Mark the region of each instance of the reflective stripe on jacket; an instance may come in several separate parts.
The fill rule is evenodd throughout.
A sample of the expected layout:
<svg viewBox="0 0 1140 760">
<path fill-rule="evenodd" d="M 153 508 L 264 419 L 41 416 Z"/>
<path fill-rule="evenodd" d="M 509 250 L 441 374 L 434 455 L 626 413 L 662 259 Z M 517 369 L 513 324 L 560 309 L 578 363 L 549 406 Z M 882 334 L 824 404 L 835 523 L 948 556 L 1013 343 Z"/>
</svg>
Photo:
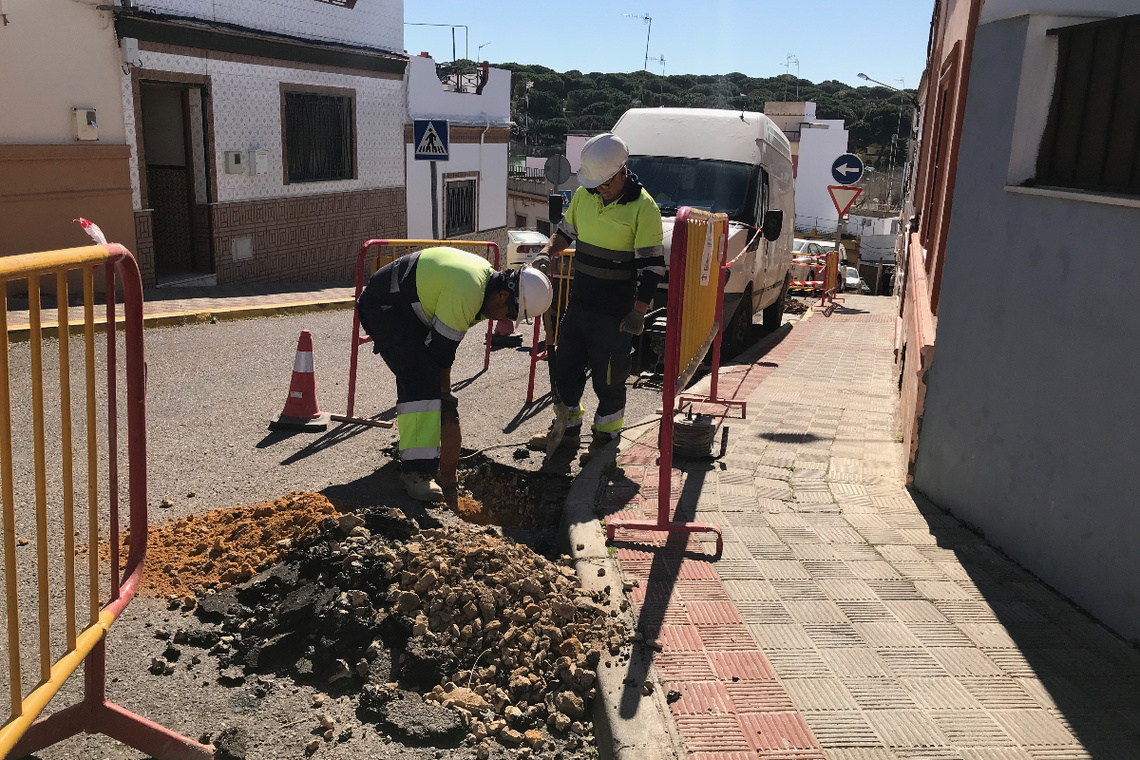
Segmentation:
<svg viewBox="0 0 1140 760">
<path fill-rule="evenodd" d="M 664 272 L 663 241 L 661 217 L 657 204 L 632 174 L 627 179 L 628 187 L 621 197 L 606 206 L 600 194 L 579 187 L 557 231 L 570 242 L 576 240 L 573 269 L 574 279 L 570 294 L 571 301 L 601 312 L 625 315 L 632 307 L 634 300 L 650 301 Z"/>
<path fill-rule="evenodd" d="M 488 283 L 494 271 L 489 263 L 477 255 L 449 247 L 438 247 L 426 249 L 404 256 L 381 268 L 372 276 L 359 301 L 359 308 L 369 313 L 368 323 L 380 327 L 385 307 L 401 305 L 409 306 L 423 324 L 431 328 L 424 343 L 434 361 L 442 368 L 450 367 L 454 361 L 456 351 L 467 330 L 484 319 L 481 313 Z"/>
</svg>

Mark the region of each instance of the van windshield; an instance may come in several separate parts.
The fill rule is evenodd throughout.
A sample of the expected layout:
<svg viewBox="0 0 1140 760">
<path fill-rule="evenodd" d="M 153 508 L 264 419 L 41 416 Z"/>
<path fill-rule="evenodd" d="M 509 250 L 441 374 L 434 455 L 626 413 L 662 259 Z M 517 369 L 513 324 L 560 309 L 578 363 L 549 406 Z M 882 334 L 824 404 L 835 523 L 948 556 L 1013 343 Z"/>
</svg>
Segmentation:
<svg viewBox="0 0 1140 760">
<path fill-rule="evenodd" d="M 664 215 L 674 215 L 683 205 L 718 213 L 727 213 L 732 220 L 752 223 L 749 205 L 750 189 L 754 168 L 749 165 L 725 161 L 653 156 L 629 156 L 628 165 L 657 203 Z"/>
</svg>

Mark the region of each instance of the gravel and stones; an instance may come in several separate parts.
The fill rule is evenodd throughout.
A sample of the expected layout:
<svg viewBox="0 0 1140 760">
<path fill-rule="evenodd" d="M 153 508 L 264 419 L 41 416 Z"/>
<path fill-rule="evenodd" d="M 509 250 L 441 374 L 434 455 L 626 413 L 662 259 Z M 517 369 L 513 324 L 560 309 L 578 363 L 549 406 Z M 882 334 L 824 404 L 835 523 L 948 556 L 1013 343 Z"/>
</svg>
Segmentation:
<svg viewBox="0 0 1140 760">
<path fill-rule="evenodd" d="M 524 749 L 534 757 L 570 756 L 593 741 L 589 720 L 597 669 L 603 660 L 627 655 L 628 632 L 610 600 L 610 587 L 592 594 L 582 591 L 568 557 L 549 559 L 491 528 L 479 529 L 463 524 L 423 530 L 396 508 L 376 508 L 338 516 L 330 512 L 309 535 L 298 535 L 277 563 L 229 589 L 211 588 L 200 595 L 193 612 L 207 627 L 185 634 L 186 645 L 207 648 L 219 664 L 217 683 L 235 687 L 255 677 L 281 676 L 355 702 L 357 718 L 407 746 L 455 747 L 465 743 L 482 756 L 486 745 Z M 323 735 L 352 728 L 318 726 Z M 287 499 L 304 500 L 313 495 L 291 494 Z"/>
</svg>

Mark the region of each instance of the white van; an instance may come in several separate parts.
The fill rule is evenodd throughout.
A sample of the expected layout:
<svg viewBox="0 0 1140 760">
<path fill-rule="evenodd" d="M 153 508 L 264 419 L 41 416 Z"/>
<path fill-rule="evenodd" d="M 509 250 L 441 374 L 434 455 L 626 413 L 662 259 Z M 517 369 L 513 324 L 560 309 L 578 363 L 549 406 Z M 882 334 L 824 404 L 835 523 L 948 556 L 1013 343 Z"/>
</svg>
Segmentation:
<svg viewBox="0 0 1140 760">
<path fill-rule="evenodd" d="M 732 267 L 726 285 L 724 342 L 729 356 L 746 343 L 755 312 L 762 312 L 765 327 L 780 326 L 792 258 L 794 227 L 794 181 L 790 145 L 782 131 L 762 113 L 731 110 L 684 108 L 642 108 L 627 110 L 612 129 L 630 148 L 629 166 L 662 209 L 667 260 L 676 213 L 683 205 L 728 214 L 730 221 L 728 260 L 745 253 Z"/>
</svg>

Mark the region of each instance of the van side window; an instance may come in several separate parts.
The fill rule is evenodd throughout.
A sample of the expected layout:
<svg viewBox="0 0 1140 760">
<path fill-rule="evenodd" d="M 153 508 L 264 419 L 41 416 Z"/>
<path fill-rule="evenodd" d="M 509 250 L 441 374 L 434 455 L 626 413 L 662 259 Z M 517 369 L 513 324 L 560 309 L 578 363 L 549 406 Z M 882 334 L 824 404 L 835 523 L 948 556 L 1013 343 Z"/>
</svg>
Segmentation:
<svg viewBox="0 0 1140 760">
<path fill-rule="evenodd" d="M 757 226 L 763 227 L 764 222 L 769 203 L 769 174 L 764 168 L 760 168 L 760 185 L 758 195 L 757 212 L 756 214 Z"/>
</svg>

